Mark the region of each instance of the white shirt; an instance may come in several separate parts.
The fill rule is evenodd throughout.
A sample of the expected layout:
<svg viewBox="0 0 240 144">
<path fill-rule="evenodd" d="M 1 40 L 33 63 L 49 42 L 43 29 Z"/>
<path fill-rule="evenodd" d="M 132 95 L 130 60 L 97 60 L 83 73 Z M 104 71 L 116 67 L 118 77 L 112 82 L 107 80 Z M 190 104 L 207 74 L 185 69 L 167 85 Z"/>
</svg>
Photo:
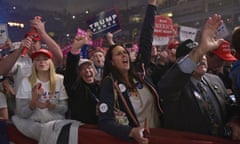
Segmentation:
<svg viewBox="0 0 240 144">
<path fill-rule="evenodd" d="M 15 92 L 17 92 L 19 86 L 21 82 L 24 77 L 29 77 L 31 75 L 32 71 L 32 60 L 28 55 L 24 57 L 20 56 L 14 65 L 11 71 L 11 72 L 13 75 L 14 80 L 14 84 L 13 84 Z"/>
<path fill-rule="evenodd" d="M 159 115 L 157 110 L 156 103 L 154 97 L 148 88 L 144 85 L 142 86 L 144 87 L 140 88 L 141 89 L 137 88 L 138 94 L 138 96 L 130 96 L 130 100 L 132 104 L 139 122 L 142 127 L 146 118 L 148 126 L 150 128 L 155 128 L 160 127 L 160 122 Z M 134 82 L 136 82 L 135 79 Z"/>
<path fill-rule="evenodd" d="M 58 100 L 65 100 L 68 98 L 66 93 L 65 88 L 63 84 L 63 76 L 57 74 L 56 77 L 56 88 L 55 93 L 54 95 L 50 95 L 49 86 L 49 81 L 47 82 L 43 82 L 39 80 L 37 80 L 37 83 L 41 83 L 44 90 L 43 94 L 42 94 L 40 99 L 38 99 L 42 102 L 44 102 L 47 100 L 54 104 L 57 104 Z M 47 122 L 52 120 L 63 119 L 64 119 L 64 115 L 57 113 L 53 111 L 50 111 L 46 108 L 42 109 L 38 108 L 36 108 L 32 115 L 31 114 L 30 119 L 41 122 Z M 17 92 L 16 98 L 21 99 L 31 99 L 32 95 L 32 88 L 28 78 L 24 78 L 21 83 Z"/>
</svg>

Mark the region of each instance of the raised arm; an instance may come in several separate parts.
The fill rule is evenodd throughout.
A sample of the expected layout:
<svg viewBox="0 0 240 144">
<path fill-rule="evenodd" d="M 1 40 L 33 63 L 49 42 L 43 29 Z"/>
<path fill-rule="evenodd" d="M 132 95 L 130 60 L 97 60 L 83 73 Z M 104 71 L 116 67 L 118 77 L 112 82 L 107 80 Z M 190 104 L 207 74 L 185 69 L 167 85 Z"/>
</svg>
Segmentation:
<svg viewBox="0 0 240 144">
<path fill-rule="evenodd" d="M 70 93 L 71 89 L 72 86 L 74 82 L 77 78 L 77 70 L 78 64 L 80 57 L 80 50 L 83 45 L 88 43 L 88 39 L 85 37 L 80 36 L 76 36 L 74 39 L 71 50 L 68 54 L 67 59 L 65 72 L 64 77 L 64 84 L 66 88 L 68 94 Z M 69 96 L 70 98 L 70 95 Z"/>
<path fill-rule="evenodd" d="M 137 58 L 137 62 L 141 64 L 144 63 L 145 68 L 146 70 L 149 66 L 149 62 L 151 57 L 151 52 L 153 37 L 153 32 L 154 26 L 155 16 L 157 12 L 157 6 L 156 8 L 157 2 L 157 0 L 149 0 L 148 3 L 147 9 L 145 15 L 144 22 L 143 22 L 140 36 L 139 45 L 139 52 Z"/>
<path fill-rule="evenodd" d="M 222 23 L 222 20 L 220 15 L 216 14 L 212 15 L 214 16 L 209 17 L 204 26 L 202 30 L 202 33 L 200 42 L 198 47 L 194 49 L 189 53 L 189 57 L 195 62 L 198 63 L 202 57 L 204 55 L 210 51 L 214 50 L 214 49 L 218 48 L 218 47 L 221 43 L 223 39 L 215 39 L 215 34 L 217 30 Z"/>
<path fill-rule="evenodd" d="M 30 22 L 32 27 L 35 27 L 40 35 L 43 41 L 45 42 L 49 49 L 52 53 L 54 56 L 54 61 L 56 65 L 61 64 L 63 59 L 63 55 L 60 47 L 47 33 L 45 29 L 45 22 L 40 21 L 42 20 L 37 20 L 35 19 Z"/>
</svg>

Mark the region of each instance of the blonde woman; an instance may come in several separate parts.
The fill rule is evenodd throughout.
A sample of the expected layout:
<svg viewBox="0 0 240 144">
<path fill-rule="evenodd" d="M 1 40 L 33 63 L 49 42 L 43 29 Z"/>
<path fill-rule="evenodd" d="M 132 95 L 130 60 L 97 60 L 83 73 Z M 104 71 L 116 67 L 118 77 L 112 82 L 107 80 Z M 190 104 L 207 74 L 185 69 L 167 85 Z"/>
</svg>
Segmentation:
<svg viewBox="0 0 240 144">
<path fill-rule="evenodd" d="M 25 135 L 38 141 L 41 135 L 41 131 L 45 124 L 50 121 L 64 119 L 65 117 L 65 113 L 67 110 L 67 95 L 65 91 L 65 88 L 63 84 L 63 76 L 55 73 L 55 68 L 52 59 L 52 53 L 45 49 L 40 49 L 32 54 L 31 57 L 33 61 L 32 72 L 31 76 L 24 78 L 19 86 L 16 96 L 16 115 L 12 117 L 13 122 L 19 131 L 20 131 Z"/>
</svg>

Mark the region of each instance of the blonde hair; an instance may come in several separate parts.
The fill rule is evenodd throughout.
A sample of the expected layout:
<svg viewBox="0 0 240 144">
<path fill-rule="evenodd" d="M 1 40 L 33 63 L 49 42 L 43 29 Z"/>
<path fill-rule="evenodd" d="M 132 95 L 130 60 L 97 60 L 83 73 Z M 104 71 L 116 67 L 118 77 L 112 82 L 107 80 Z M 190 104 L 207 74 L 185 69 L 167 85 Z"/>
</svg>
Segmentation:
<svg viewBox="0 0 240 144">
<path fill-rule="evenodd" d="M 50 84 L 49 85 L 49 89 L 52 96 L 55 92 L 56 88 L 56 76 L 55 67 L 53 62 L 50 58 L 49 60 L 49 65 L 50 63 L 49 72 L 49 80 Z M 31 76 L 29 76 L 29 80 L 32 87 L 36 84 L 38 76 L 38 73 L 36 68 L 35 65 L 35 63 L 37 62 L 33 61 L 32 72 Z"/>
</svg>

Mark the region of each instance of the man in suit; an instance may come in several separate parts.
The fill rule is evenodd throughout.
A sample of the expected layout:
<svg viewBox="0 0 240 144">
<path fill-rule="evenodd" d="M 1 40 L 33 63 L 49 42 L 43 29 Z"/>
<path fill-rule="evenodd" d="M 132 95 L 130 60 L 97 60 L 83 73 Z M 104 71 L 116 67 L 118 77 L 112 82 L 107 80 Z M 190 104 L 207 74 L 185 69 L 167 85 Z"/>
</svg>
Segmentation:
<svg viewBox="0 0 240 144">
<path fill-rule="evenodd" d="M 206 73 L 208 68 L 206 54 L 207 53 L 212 50 L 210 45 L 206 45 L 200 44 L 198 47 L 197 43 L 190 40 L 186 40 L 178 46 L 176 54 L 178 58 L 176 64 L 172 66 L 166 74 L 161 79 L 158 84 L 158 88 L 159 92 L 163 99 L 164 113 L 164 127 L 171 129 L 195 132 L 205 134 L 224 137 L 225 136 L 232 136 L 231 133 L 235 133 L 233 130 L 232 132 L 229 124 L 236 123 L 236 119 L 230 119 L 235 116 L 231 110 L 231 106 L 227 99 L 227 93 L 223 83 L 219 77 L 212 74 Z M 215 49 L 219 45 L 220 41 L 213 41 L 216 45 Z M 239 133 L 237 136 L 233 136 L 233 139 L 239 139 Z M 235 125 L 239 130 L 239 125 Z"/>
</svg>

